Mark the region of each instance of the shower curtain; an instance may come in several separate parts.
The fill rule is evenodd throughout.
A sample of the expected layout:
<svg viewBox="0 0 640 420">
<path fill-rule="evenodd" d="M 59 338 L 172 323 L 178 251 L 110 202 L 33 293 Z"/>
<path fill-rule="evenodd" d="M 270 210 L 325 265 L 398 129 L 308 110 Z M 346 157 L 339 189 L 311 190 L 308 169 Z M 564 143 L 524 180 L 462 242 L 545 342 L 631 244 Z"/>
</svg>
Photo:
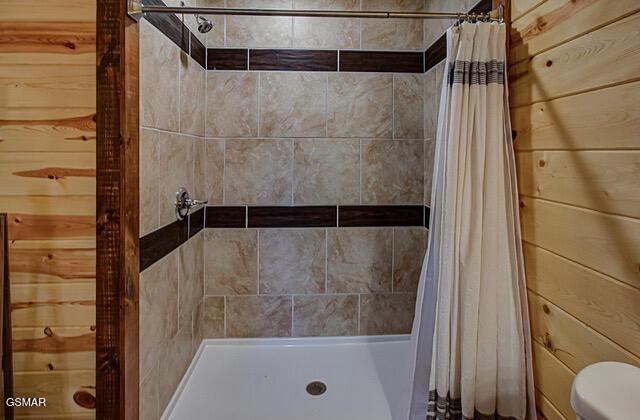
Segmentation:
<svg viewBox="0 0 640 420">
<path fill-rule="evenodd" d="M 536 418 L 531 363 L 530 333 L 519 226 L 514 156 L 512 147 L 505 73 L 505 25 L 500 23 L 465 23 L 447 30 L 447 57 L 439 111 L 433 179 L 429 244 L 420 279 L 412 336 L 413 352 L 413 387 L 408 415 L 409 420 L 444 419 Z"/>
</svg>

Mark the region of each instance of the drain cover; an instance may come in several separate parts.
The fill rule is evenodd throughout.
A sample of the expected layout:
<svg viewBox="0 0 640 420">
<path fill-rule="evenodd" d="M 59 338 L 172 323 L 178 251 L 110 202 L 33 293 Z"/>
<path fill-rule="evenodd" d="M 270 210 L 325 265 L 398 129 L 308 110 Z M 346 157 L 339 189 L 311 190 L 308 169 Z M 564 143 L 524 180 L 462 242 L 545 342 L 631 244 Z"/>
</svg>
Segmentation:
<svg viewBox="0 0 640 420">
<path fill-rule="evenodd" d="M 325 393 L 327 388 L 326 384 L 320 381 L 312 381 L 314 382 L 310 382 L 306 387 L 306 390 L 308 394 L 316 396 L 321 395 Z"/>
</svg>

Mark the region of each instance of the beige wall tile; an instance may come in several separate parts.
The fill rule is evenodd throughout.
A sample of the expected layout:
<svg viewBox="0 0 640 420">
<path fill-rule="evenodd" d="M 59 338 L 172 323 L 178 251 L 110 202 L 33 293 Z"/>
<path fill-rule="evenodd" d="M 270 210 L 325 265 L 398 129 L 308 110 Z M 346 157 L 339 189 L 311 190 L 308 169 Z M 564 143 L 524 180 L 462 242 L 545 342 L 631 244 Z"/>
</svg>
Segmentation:
<svg viewBox="0 0 640 420">
<path fill-rule="evenodd" d="M 226 205 L 238 204 L 255 205 L 288 205 L 292 204 L 291 190 L 292 186 L 292 141 L 281 139 L 235 139 L 226 141 L 224 193 Z"/>
<path fill-rule="evenodd" d="M 329 73 L 328 88 L 328 137 L 371 137 L 390 138 L 392 134 L 392 104 L 393 98 L 392 75 L 388 74 L 354 73 Z"/>
<path fill-rule="evenodd" d="M 358 295 L 314 295 L 312 296 L 294 296 L 294 309 L 293 336 L 333 336 L 358 335 Z"/>
<path fill-rule="evenodd" d="M 179 127 L 179 81 L 180 49 L 165 36 L 143 19 L 140 29 L 140 124 L 145 127 L 160 128 L 165 130 L 178 131 Z"/>
<path fill-rule="evenodd" d="M 227 7 L 232 8 L 245 8 L 268 9 L 289 9 L 293 7 L 293 0 L 227 0 Z"/>
<path fill-rule="evenodd" d="M 362 29 L 361 27 L 362 49 L 389 49 L 412 50 L 421 50 L 423 47 L 423 21 L 420 19 L 362 19 Z"/>
<path fill-rule="evenodd" d="M 190 329 L 186 330 L 181 330 L 160 349 L 161 353 L 161 358 L 158 366 L 162 368 L 162 378 L 158 377 L 159 401 L 159 411 L 164 412 L 173 394 L 177 388 L 193 357 L 192 345 Z"/>
<path fill-rule="evenodd" d="M 425 141 L 425 161 L 424 184 L 424 204 L 430 206 L 431 204 L 432 189 L 433 177 L 433 173 L 435 149 L 435 140 L 431 141 Z"/>
<path fill-rule="evenodd" d="M 416 292 L 424 259 L 426 247 L 427 231 L 425 228 L 394 228 L 394 253 L 393 276 L 393 292 Z"/>
<path fill-rule="evenodd" d="M 186 187 L 190 191 L 194 191 L 194 178 L 193 155 L 195 138 L 190 136 L 172 133 L 162 132 L 158 132 L 158 141 L 159 159 L 158 174 L 160 207 L 160 226 L 165 225 L 176 220 L 174 203 L 178 189 L 182 186 Z"/>
<path fill-rule="evenodd" d="M 199 63 L 184 54 L 181 56 L 180 79 L 180 131 L 184 133 L 201 136 L 205 135 L 205 109 L 206 79 L 206 70 L 201 67 Z"/>
<path fill-rule="evenodd" d="M 423 49 L 423 29 L 424 27 L 422 19 L 362 19 L 362 48 L 377 49 L 392 49 L 415 50 Z M 362 0 L 362 10 L 401 11 L 408 12 L 423 10 L 423 0 Z"/>
<path fill-rule="evenodd" d="M 257 294 L 257 231 L 244 229 L 205 229 L 205 295 L 243 294 Z"/>
<path fill-rule="evenodd" d="M 425 10 L 432 12 L 467 12 L 476 2 L 475 0 L 425 0 Z M 424 40 L 425 47 L 428 47 L 444 33 L 445 33 L 448 28 L 455 23 L 455 20 L 435 19 L 424 19 Z"/>
<path fill-rule="evenodd" d="M 257 48 L 266 47 L 276 47 L 285 48 L 291 46 L 292 34 L 292 18 L 288 17 L 260 17 L 226 16 L 226 45 L 231 47 L 237 46 Z M 232 8 L 289 9 L 293 4 L 292 0 L 227 0 L 227 7 Z"/>
<path fill-rule="evenodd" d="M 257 136 L 258 130 L 258 74 L 250 72 L 220 72 L 208 71 L 207 76 L 207 83 L 206 136 L 211 137 L 250 137 Z"/>
<path fill-rule="evenodd" d="M 178 325 L 178 252 L 174 251 L 140 273 L 139 311 L 140 333 L 139 337 L 140 359 L 140 378 L 146 378 L 158 362 L 160 355 L 159 351 L 163 344 L 176 334 Z"/>
<path fill-rule="evenodd" d="M 300 48 L 318 48 L 341 49 L 356 49 L 360 47 L 360 23 L 357 19 L 341 18 L 326 18 L 302 17 L 293 19 L 293 47 Z"/>
<path fill-rule="evenodd" d="M 159 220 L 159 203 L 158 162 L 158 137 L 156 131 L 142 128 L 140 129 L 139 150 L 139 183 L 140 205 L 140 237 L 155 230 L 160 227 Z"/>
<path fill-rule="evenodd" d="M 423 140 L 415 140 L 387 141 L 383 140 L 363 140 L 361 144 L 362 152 L 362 204 L 421 204 L 423 200 L 423 179 L 424 173 Z"/>
<path fill-rule="evenodd" d="M 356 11 L 360 9 L 360 0 L 294 0 L 294 9 L 321 10 L 347 10 Z"/>
<path fill-rule="evenodd" d="M 203 339 L 216 338 L 221 338 L 225 336 L 225 297 L 205 297 L 203 301 L 203 312 L 201 329 L 199 333 Z"/>
<path fill-rule="evenodd" d="M 360 172 L 359 139 L 308 139 L 308 140 L 294 140 L 294 204 L 359 204 L 359 176 Z"/>
<path fill-rule="evenodd" d="M 425 139 L 435 139 L 436 135 L 438 115 L 438 105 L 440 92 L 436 90 L 437 86 L 436 79 L 436 68 L 434 67 L 424 74 L 424 133 Z"/>
<path fill-rule="evenodd" d="M 328 230 L 327 246 L 328 252 L 328 268 L 327 293 L 361 293 L 391 291 L 392 259 L 392 230 L 381 228 L 341 228 Z"/>
<path fill-rule="evenodd" d="M 423 126 L 424 120 L 424 74 L 396 74 L 394 77 L 394 138 L 415 139 L 424 139 L 424 134 Z"/>
<path fill-rule="evenodd" d="M 323 293 L 325 289 L 325 229 L 261 229 L 259 235 L 259 294 L 288 294 Z"/>
<path fill-rule="evenodd" d="M 388 294 L 368 294 L 360 296 L 360 334 L 367 335 L 390 334 L 406 334 L 411 332 L 414 315 L 416 295 L 412 293 L 402 294 Z"/>
<path fill-rule="evenodd" d="M 159 419 L 160 415 L 158 411 L 158 388 L 157 365 L 150 374 L 145 378 L 141 378 L 139 389 L 139 420 L 155 420 Z"/>
<path fill-rule="evenodd" d="M 261 73 L 260 78 L 260 135 L 266 137 L 305 137 L 324 136 L 326 132 L 326 86 L 327 76 L 323 74 L 274 72 L 276 73 Z"/>
<path fill-rule="evenodd" d="M 199 39 L 204 39 L 203 44 L 207 47 L 224 47 L 225 31 L 225 17 L 217 15 L 204 15 L 207 19 L 211 20 L 214 26 L 212 30 Z M 225 0 L 196 0 L 197 6 L 208 7 L 225 7 Z M 197 25 L 194 30 L 191 31 L 195 33 L 197 32 Z M 191 21 L 195 21 L 195 19 Z"/>
<path fill-rule="evenodd" d="M 194 182 L 193 191 L 190 191 L 192 198 L 200 200 L 206 200 L 209 193 L 207 186 L 206 171 L 206 148 L 205 139 L 201 137 L 194 137 L 193 140 L 194 143 L 193 148 L 193 162 Z M 209 204 L 218 204 L 213 202 Z"/>
<path fill-rule="evenodd" d="M 415 11 L 421 11 L 424 7 L 424 0 L 362 0 L 362 10 L 369 11 L 374 11 L 378 10 L 385 11 L 404 11 L 408 12 Z M 429 2 L 433 0 L 425 0 Z"/>
<path fill-rule="evenodd" d="M 292 309 L 292 301 L 290 296 L 228 296 L 226 300 L 226 324 L 227 337 L 274 337 L 291 335 Z"/>
<path fill-rule="evenodd" d="M 179 329 L 191 329 L 194 315 L 197 316 L 197 306 L 203 297 L 204 269 L 204 232 L 201 231 L 185 243 L 178 249 L 179 253 Z"/>
<path fill-rule="evenodd" d="M 206 139 L 204 142 L 204 152 L 200 155 L 196 155 L 196 160 L 202 160 L 203 170 L 201 170 L 202 178 L 200 183 L 202 190 L 197 196 L 204 200 L 208 200 L 208 205 L 221 205 L 223 201 L 224 175 L 224 148 L 225 141 L 222 139 Z"/>
</svg>

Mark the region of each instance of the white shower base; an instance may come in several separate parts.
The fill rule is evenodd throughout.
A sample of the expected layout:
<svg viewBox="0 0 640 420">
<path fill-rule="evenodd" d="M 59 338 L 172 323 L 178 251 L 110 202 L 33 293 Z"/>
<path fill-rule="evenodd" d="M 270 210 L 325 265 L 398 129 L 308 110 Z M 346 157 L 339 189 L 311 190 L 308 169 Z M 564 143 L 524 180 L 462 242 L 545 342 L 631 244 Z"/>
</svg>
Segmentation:
<svg viewBox="0 0 640 420">
<path fill-rule="evenodd" d="M 245 339 L 219 339 L 203 341 L 164 414 L 162 419 L 181 420 L 392 420 L 401 419 L 409 390 L 410 364 L 408 335 L 397 336 L 306 338 Z M 306 385 L 313 381 L 321 381 L 328 386 L 324 394 L 315 397 L 306 392 Z"/>
</svg>

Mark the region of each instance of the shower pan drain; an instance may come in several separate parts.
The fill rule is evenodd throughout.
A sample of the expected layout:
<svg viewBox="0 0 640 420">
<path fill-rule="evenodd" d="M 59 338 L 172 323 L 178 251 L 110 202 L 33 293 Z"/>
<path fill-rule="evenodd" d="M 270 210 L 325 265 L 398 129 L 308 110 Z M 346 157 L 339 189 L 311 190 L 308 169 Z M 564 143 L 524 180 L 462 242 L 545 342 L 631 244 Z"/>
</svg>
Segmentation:
<svg viewBox="0 0 640 420">
<path fill-rule="evenodd" d="M 306 386 L 306 390 L 308 394 L 316 396 L 324 394 L 327 388 L 326 384 L 320 381 L 314 381 L 310 383 Z"/>
</svg>

